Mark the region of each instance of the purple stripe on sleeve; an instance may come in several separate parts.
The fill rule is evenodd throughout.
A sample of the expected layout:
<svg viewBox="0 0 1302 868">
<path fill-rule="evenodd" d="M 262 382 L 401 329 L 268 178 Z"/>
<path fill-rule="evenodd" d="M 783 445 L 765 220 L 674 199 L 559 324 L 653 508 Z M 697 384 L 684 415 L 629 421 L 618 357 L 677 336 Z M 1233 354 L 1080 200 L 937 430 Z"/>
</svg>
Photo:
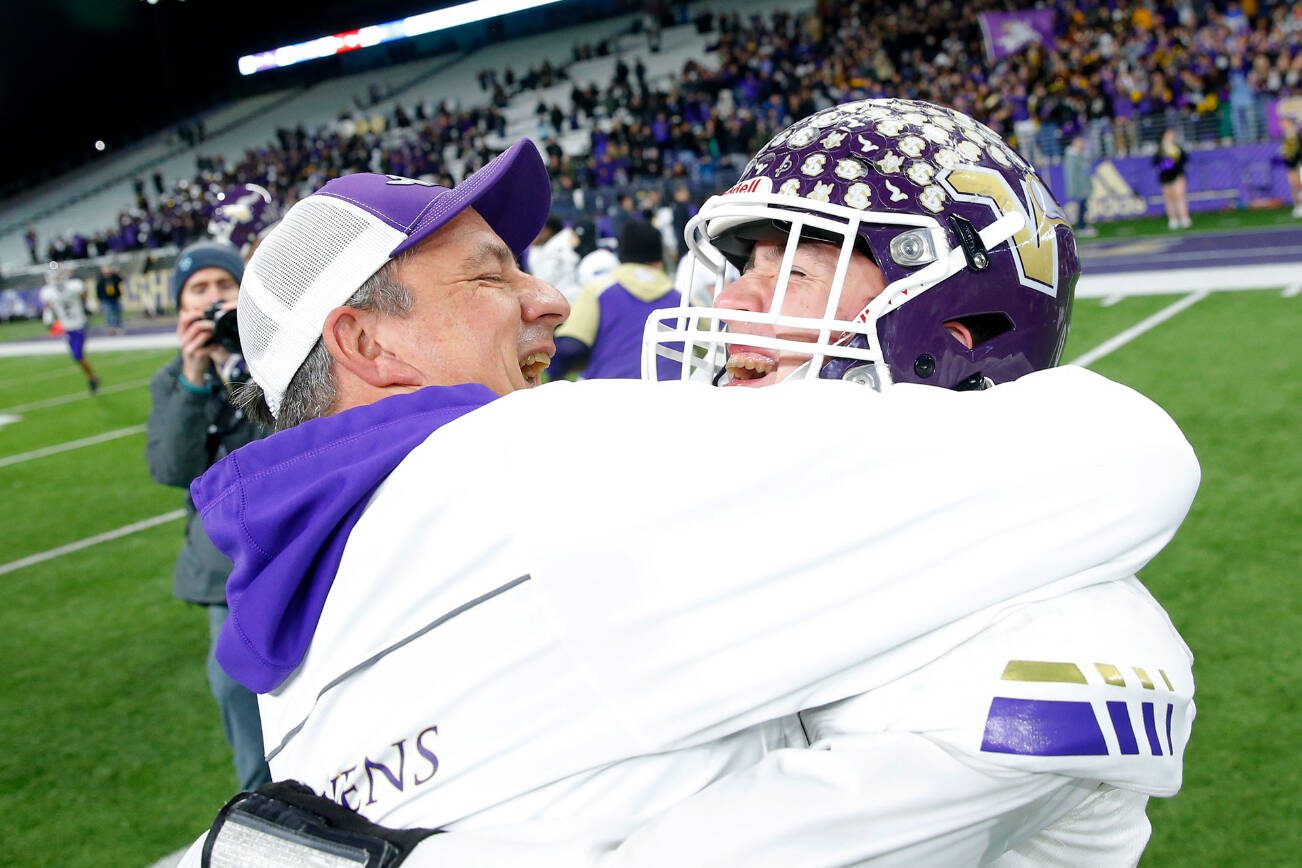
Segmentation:
<svg viewBox="0 0 1302 868">
<path fill-rule="evenodd" d="M 1100 726 L 1089 702 L 1034 700 L 994 697 L 989 711 L 981 750 L 990 752 L 1038 756 L 1077 756 L 1104 755 L 1108 753 Z"/>
<path fill-rule="evenodd" d="M 1121 755 L 1134 755 L 1139 753 L 1137 742 L 1129 716 L 1127 703 L 1120 701 L 1107 701 L 1107 707 L 1112 724 L 1116 733 Z"/>
<path fill-rule="evenodd" d="M 1142 712 L 1145 728 L 1149 743 L 1150 748 L 1153 756 L 1162 756 L 1163 754 L 1156 727 L 1154 704 L 1150 702 L 1144 702 L 1142 705 Z"/>
<path fill-rule="evenodd" d="M 1168 755 L 1174 756 L 1171 733 L 1172 729 L 1173 712 L 1174 708 L 1173 704 L 1167 704 L 1166 717 L 1166 737 L 1167 741 Z"/>
</svg>

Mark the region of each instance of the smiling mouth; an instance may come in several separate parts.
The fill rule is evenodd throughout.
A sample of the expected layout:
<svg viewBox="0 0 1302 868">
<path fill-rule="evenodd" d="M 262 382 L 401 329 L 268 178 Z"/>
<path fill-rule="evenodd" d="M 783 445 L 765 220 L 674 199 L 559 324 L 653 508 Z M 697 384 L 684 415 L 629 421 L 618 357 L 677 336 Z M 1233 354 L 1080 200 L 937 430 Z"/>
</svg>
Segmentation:
<svg viewBox="0 0 1302 868">
<path fill-rule="evenodd" d="M 732 385 L 757 385 L 777 370 L 778 364 L 776 360 L 759 353 L 742 351 L 730 354 L 726 365 L 726 369 Z"/>
<path fill-rule="evenodd" d="M 529 386 L 533 387 L 540 384 L 542 372 L 550 365 L 551 356 L 544 352 L 536 352 L 528 354 L 520 365 L 521 373 Z"/>
</svg>

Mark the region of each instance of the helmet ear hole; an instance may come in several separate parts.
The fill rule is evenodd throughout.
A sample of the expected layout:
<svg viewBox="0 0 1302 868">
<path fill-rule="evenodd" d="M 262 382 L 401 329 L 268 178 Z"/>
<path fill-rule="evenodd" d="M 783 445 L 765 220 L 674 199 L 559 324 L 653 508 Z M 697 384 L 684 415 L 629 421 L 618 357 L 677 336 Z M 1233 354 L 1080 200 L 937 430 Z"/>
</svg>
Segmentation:
<svg viewBox="0 0 1302 868">
<path fill-rule="evenodd" d="M 1013 323 L 1004 312 L 992 312 L 963 316 L 947 321 L 946 326 L 952 323 L 959 325 L 970 335 L 971 341 L 970 346 L 955 333 L 955 339 L 967 345 L 968 349 L 975 349 L 993 339 L 1013 330 Z"/>
</svg>

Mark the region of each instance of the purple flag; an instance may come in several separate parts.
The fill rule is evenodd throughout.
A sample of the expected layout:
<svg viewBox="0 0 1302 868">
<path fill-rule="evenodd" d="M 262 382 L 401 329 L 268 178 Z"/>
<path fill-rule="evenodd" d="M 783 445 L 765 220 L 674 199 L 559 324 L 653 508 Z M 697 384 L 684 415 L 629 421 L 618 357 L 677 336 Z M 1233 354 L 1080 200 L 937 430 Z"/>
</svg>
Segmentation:
<svg viewBox="0 0 1302 868">
<path fill-rule="evenodd" d="M 1011 12 L 987 12 L 979 14 L 987 58 L 993 62 L 1017 53 L 1032 43 L 1051 44 L 1054 36 L 1055 11 L 1051 9 L 1030 9 Z"/>
</svg>

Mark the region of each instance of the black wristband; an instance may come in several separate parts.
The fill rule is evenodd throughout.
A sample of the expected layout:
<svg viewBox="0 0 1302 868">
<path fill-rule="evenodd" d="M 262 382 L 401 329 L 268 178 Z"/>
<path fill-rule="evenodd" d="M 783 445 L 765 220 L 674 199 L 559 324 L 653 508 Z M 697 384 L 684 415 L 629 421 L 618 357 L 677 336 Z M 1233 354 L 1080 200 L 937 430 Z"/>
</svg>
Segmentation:
<svg viewBox="0 0 1302 868">
<path fill-rule="evenodd" d="M 328 858 L 333 865 L 363 868 L 393 868 L 400 865 L 420 841 L 441 830 L 425 829 L 393 829 L 375 824 L 359 814 L 318 795 L 298 781 L 280 781 L 265 785 L 254 792 L 243 792 L 231 799 L 220 811 L 209 832 L 202 851 L 202 866 L 216 868 L 251 864 L 297 866 L 314 856 Z"/>
</svg>

